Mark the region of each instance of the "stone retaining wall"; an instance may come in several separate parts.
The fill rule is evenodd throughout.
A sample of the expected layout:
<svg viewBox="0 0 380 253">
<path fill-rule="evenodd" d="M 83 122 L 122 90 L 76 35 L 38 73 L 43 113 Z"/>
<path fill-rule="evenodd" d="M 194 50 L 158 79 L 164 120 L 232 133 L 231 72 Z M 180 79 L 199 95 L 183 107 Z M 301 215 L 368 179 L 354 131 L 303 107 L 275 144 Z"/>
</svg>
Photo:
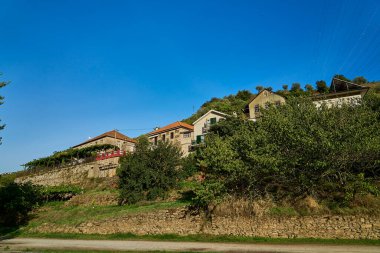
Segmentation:
<svg viewBox="0 0 380 253">
<path fill-rule="evenodd" d="M 203 233 L 214 235 L 227 235 L 276 238 L 316 238 L 365 239 L 380 239 L 380 217 L 358 216 L 317 216 L 295 217 L 272 217 L 268 216 L 258 217 L 213 217 L 212 222 L 205 222 L 201 216 L 187 214 L 185 209 L 171 209 L 146 213 L 132 214 L 122 217 L 114 218 L 98 221 L 85 222 L 75 226 L 52 224 L 47 223 L 33 229 L 34 232 L 47 233 L 73 233 L 96 234 L 131 233 L 142 235 L 149 234 L 171 234 L 186 235 Z"/>
<path fill-rule="evenodd" d="M 17 178 L 14 182 L 23 183 L 29 181 L 34 184 L 48 186 L 66 185 L 68 184 L 81 185 L 85 180 L 93 178 L 99 178 L 112 177 L 116 175 L 116 169 L 118 165 L 119 157 L 109 159 L 87 163 L 73 166 L 64 167 L 45 172 L 40 173 L 36 173 L 32 175 Z"/>
</svg>

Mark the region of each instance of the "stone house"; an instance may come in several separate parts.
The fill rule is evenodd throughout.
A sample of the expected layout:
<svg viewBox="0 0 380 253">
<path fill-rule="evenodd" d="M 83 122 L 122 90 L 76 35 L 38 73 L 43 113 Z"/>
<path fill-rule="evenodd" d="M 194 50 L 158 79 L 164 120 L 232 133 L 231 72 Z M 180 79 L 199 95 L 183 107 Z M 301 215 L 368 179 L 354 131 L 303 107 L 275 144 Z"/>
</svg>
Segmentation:
<svg viewBox="0 0 380 253">
<path fill-rule="evenodd" d="M 195 145 L 203 143 L 205 135 L 206 135 L 211 126 L 215 124 L 221 120 L 222 119 L 224 119 L 230 115 L 214 110 L 210 110 L 193 123 L 194 127 L 194 130 L 193 145 Z"/>
<path fill-rule="evenodd" d="M 133 139 L 115 130 L 113 130 L 90 139 L 86 141 L 72 147 L 78 149 L 87 147 L 95 145 L 110 144 L 118 147 L 120 150 L 107 150 L 99 152 L 94 162 L 87 165 L 83 165 L 82 167 L 88 169 L 88 177 L 112 177 L 116 175 L 116 169 L 119 163 L 119 160 L 121 156 L 125 155 L 126 152 L 134 152 L 135 148 L 136 141 Z"/>
<path fill-rule="evenodd" d="M 178 121 L 168 125 L 161 128 L 158 128 L 151 132 L 147 134 L 149 140 L 153 145 L 157 145 L 158 141 L 168 141 L 180 147 L 182 152 L 183 156 L 187 156 L 192 142 L 193 137 L 194 127 L 186 123 Z"/>
<path fill-rule="evenodd" d="M 369 91 L 369 87 L 362 86 L 354 83 L 343 80 L 338 79 L 333 77 L 330 88 L 330 92 L 326 94 L 321 94 L 313 96 L 312 99 L 317 108 L 321 107 L 323 103 L 329 108 L 333 106 L 340 106 L 344 104 L 355 105 L 359 105 L 365 95 Z"/>
<path fill-rule="evenodd" d="M 245 112 L 246 112 L 249 119 L 255 121 L 262 115 L 261 108 L 266 108 L 271 104 L 278 106 L 285 103 L 285 98 L 279 95 L 268 90 L 263 89 L 257 96 L 252 99 L 251 100 L 246 107 Z"/>
</svg>

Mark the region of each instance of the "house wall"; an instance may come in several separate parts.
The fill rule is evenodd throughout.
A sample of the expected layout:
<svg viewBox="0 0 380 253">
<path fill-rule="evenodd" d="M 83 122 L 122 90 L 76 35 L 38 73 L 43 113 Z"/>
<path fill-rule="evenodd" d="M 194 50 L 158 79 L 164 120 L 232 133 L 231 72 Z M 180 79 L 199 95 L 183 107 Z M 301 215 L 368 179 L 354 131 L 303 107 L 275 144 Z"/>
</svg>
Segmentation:
<svg viewBox="0 0 380 253">
<path fill-rule="evenodd" d="M 226 118 L 222 116 L 213 112 L 211 112 L 203 118 L 194 124 L 194 135 L 193 140 L 196 141 L 197 136 L 201 135 L 204 136 L 204 134 L 202 130 L 203 128 L 208 126 L 211 118 L 216 118 L 216 122 L 219 122 L 220 119 L 224 119 Z"/>
<path fill-rule="evenodd" d="M 265 107 L 265 106 L 267 103 L 274 104 L 277 102 L 281 102 L 279 103 L 284 104 L 286 99 L 281 96 L 271 92 L 265 90 L 259 94 L 249 105 L 249 118 L 252 119 L 256 119 L 256 118 L 261 116 L 260 112 L 255 112 L 255 106 L 258 105 L 260 106 L 258 107 Z"/>
<path fill-rule="evenodd" d="M 133 152 L 135 147 L 135 143 L 118 139 L 117 139 L 110 137 L 107 136 L 97 140 L 75 147 L 76 149 L 83 148 L 95 145 L 109 144 L 117 146 L 122 150 L 125 151 Z"/>
<path fill-rule="evenodd" d="M 151 143 L 154 144 L 156 136 L 158 141 L 162 141 L 163 136 L 165 133 L 165 140 L 179 146 L 183 154 L 183 156 L 187 156 L 189 152 L 189 148 L 191 145 L 193 137 L 193 133 L 192 131 L 185 128 L 179 128 L 171 130 L 159 134 L 153 135 L 149 137 L 148 138 Z M 170 136 L 172 132 L 174 134 L 174 138 L 172 139 L 171 140 Z M 186 132 L 191 134 L 187 137 L 185 137 Z"/>
<path fill-rule="evenodd" d="M 313 102 L 316 106 L 318 108 L 322 106 L 322 104 L 326 104 L 327 107 L 330 108 L 333 106 L 340 106 L 344 104 L 353 105 L 358 105 L 362 101 L 362 97 L 359 93 L 358 95 L 349 96 L 345 97 L 334 98 L 330 99 L 326 99 L 317 101 L 313 101 Z"/>
</svg>

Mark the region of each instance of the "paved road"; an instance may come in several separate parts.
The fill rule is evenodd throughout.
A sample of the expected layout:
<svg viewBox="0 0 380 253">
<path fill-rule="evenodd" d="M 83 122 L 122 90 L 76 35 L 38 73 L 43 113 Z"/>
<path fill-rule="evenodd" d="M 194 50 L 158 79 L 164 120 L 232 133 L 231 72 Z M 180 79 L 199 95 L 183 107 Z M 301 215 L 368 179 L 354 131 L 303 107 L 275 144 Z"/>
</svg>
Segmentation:
<svg viewBox="0 0 380 253">
<path fill-rule="evenodd" d="M 8 246 L 11 250 L 32 249 L 62 249 L 85 250 L 105 250 L 128 251 L 136 250 L 141 251 L 157 250 L 161 251 L 165 250 L 170 251 L 197 251 L 232 252 L 240 252 L 285 253 L 362 253 L 380 253 L 380 246 L 328 245 L 282 245 L 260 244 L 247 244 L 225 243 L 181 242 L 153 241 L 127 241 L 105 240 L 83 240 L 49 239 L 19 238 L 0 241 L 0 252 Z"/>
</svg>

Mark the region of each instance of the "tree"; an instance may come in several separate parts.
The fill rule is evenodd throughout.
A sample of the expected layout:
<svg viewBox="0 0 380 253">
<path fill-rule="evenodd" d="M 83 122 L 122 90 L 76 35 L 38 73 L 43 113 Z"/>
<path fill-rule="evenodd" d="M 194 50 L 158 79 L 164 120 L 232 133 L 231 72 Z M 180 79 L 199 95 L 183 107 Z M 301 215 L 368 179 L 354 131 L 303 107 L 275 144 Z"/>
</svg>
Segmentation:
<svg viewBox="0 0 380 253">
<path fill-rule="evenodd" d="M 0 89 L 7 85 L 9 82 L 7 82 L 1 81 L 0 84 Z M 3 101 L 4 99 L 5 98 L 0 95 L 0 104 L 1 106 L 4 102 Z M 3 130 L 5 126 L 6 125 L 1 125 L 0 123 L 0 130 Z M 1 141 L 2 139 L 0 136 L 0 144 L 1 146 Z M 2 75 L 0 72 L 0 76 Z M 0 121 L 1 123 L 1 118 Z"/>
<path fill-rule="evenodd" d="M 259 92 L 260 92 L 265 88 L 262 86 L 256 86 L 256 90 Z"/>
<path fill-rule="evenodd" d="M 238 91 L 237 95 L 236 93 L 236 98 L 241 100 L 248 101 L 250 98 L 251 100 L 252 95 L 253 95 L 250 91 L 246 90 L 240 90 L 242 91 Z"/>
<path fill-rule="evenodd" d="M 288 86 L 289 85 L 285 84 L 283 85 L 282 86 L 283 90 L 286 91 L 288 90 Z"/>
<path fill-rule="evenodd" d="M 270 86 L 266 87 L 265 89 L 269 91 L 273 91 L 273 88 Z"/>
<path fill-rule="evenodd" d="M 206 138 L 205 148 L 200 151 L 197 158 L 199 169 L 203 171 L 205 178 L 200 188 L 194 192 L 198 195 L 194 198 L 195 204 L 206 205 L 210 203 L 215 206 L 225 196 L 230 196 L 250 198 L 257 198 L 269 196 L 278 201 L 301 198 L 311 196 L 317 199 L 340 205 L 346 205 L 356 194 L 379 194 L 379 189 L 376 183 L 379 179 L 380 139 L 380 115 L 375 104 L 372 109 L 366 103 L 356 106 L 344 105 L 328 109 L 327 107 L 317 108 L 309 98 L 289 98 L 285 105 L 278 107 L 273 106 L 266 109 L 260 120 L 255 123 L 234 118 L 228 118 L 216 127 L 212 127 Z"/>
<path fill-rule="evenodd" d="M 330 90 L 329 89 L 327 86 L 325 81 L 323 80 L 318 80 L 320 81 L 316 81 L 316 83 L 317 91 L 322 94 L 325 93 L 326 93 Z"/>
<path fill-rule="evenodd" d="M 4 185 L 0 186 L 0 223 L 1 225 L 10 227 L 22 224 L 27 221 L 28 214 L 41 200 L 40 187 L 34 185 L 29 182 L 24 184 L 18 184 L 13 182 L 9 182 Z"/>
<path fill-rule="evenodd" d="M 351 82 L 351 80 L 347 78 L 343 75 L 341 74 L 338 74 L 334 75 L 334 77 L 335 78 L 345 81 Z"/>
<path fill-rule="evenodd" d="M 359 85 L 368 83 L 368 81 L 365 77 L 361 76 L 357 76 L 359 77 L 355 77 L 352 81 L 354 83 L 359 84 Z"/>
<path fill-rule="evenodd" d="M 162 142 L 160 141 L 156 147 L 151 146 L 151 145 L 146 137 L 140 137 L 136 146 L 135 152 L 128 154 L 124 157 L 121 160 L 120 166 L 117 171 L 119 178 L 119 187 L 120 191 L 119 200 L 119 204 L 131 204 L 143 200 L 153 200 L 159 197 L 164 197 L 168 190 L 172 189 L 176 184 L 181 173 L 178 169 L 181 164 L 181 152 L 179 147 L 171 144 L 168 142 Z"/>
<path fill-rule="evenodd" d="M 310 84 L 306 84 L 305 86 L 305 90 L 310 94 L 312 94 L 314 90 L 313 86 Z"/>
<path fill-rule="evenodd" d="M 290 91 L 293 92 L 300 91 L 301 90 L 301 86 L 300 83 L 292 83 Z"/>
</svg>

